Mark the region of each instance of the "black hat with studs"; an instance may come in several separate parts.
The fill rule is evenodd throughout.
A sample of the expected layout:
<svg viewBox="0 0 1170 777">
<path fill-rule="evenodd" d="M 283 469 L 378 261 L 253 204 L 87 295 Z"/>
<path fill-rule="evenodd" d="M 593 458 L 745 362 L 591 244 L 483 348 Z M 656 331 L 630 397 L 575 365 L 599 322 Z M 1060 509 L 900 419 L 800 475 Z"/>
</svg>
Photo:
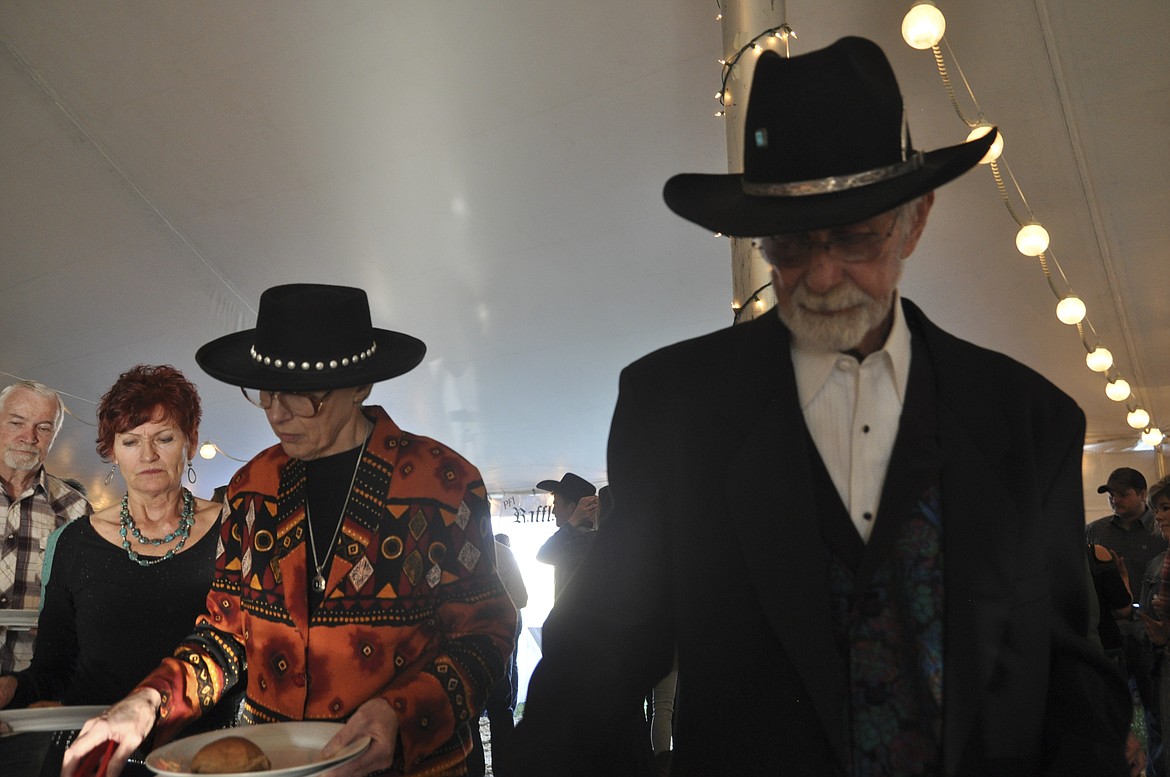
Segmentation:
<svg viewBox="0 0 1170 777">
<path fill-rule="evenodd" d="M 288 284 L 269 288 L 261 295 L 255 328 L 220 337 L 199 348 L 195 358 L 200 367 L 214 378 L 235 386 L 277 391 L 324 390 L 365 385 L 402 375 L 417 366 L 426 354 L 426 344 L 411 335 L 372 326 L 368 298 L 363 289 L 325 284 Z"/>
</svg>

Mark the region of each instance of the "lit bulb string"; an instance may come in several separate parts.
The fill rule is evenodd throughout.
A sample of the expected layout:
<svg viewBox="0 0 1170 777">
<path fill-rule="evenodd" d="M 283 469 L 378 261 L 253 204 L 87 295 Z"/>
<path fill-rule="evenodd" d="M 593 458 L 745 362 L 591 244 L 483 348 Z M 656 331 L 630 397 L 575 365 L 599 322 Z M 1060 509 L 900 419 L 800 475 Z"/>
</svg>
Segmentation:
<svg viewBox="0 0 1170 777">
<path fill-rule="evenodd" d="M 203 456 L 201 451 L 200 452 L 201 457 L 208 459 L 213 458 L 216 453 L 234 461 L 242 463 L 246 463 L 251 460 L 238 458 L 226 452 L 216 443 L 210 440 L 205 440 L 199 447 L 201 449 L 205 446 L 211 446 L 214 452 L 212 456 Z"/>
<path fill-rule="evenodd" d="M 758 44 L 759 40 L 770 37 L 780 39 L 785 45 L 785 57 L 791 56 L 787 45 L 789 38 L 797 39 L 797 35 L 786 21 L 777 26 L 767 29 L 755 36 L 743 46 L 730 58 L 718 60 L 722 67 L 722 73 L 721 88 L 716 97 L 723 109 L 716 112 L 715 116 L 725 116 L 729 97 L 727 85 L 736 66 L 743 55 L 750 50 L 761 51 L 764 47 Z"/>
<path fill-rule="evenodd" d="M 987 163 L 1006 209 L 1012 218 L 1021 228 L 1029 224 L 1038 223 L 1015 176 L 1012 172 L 1002 151 L 1000 156 Z M 948 42 L 944 38 L 939 42 L 945 45 L 956 71 L 976 110 L 977 119 L 968 118 L 959 102 L 944 56 L 938 44 L 931 47 L 935 63 L 949 100 L 958 118 L 969 128 L 975 128 L 986 120 L 972 89 Z M 1039 253 L 1036 257 L 1052 292 L 1058 301 L 1075 295 L 1061 264 L 1050 249 Z M 1100 347 L 1100 339 L 1087 314 L 1075 325 L 1087 355 Z M 1008 188 L 1005 182 L 1004 172 L 1011 183 L 1027 215 L 1024 219 L 1013 206 Z M 1125 398 L 1127 413 L 1133 413 L 1141 410 L 1141 405 L 1131 387 L 1130 394 Z M 1114 364 L 1102 372 L 1108 384 L 1113 384 L 1122 377 Z M 1159 429 L 1159 425 L 1151 419 L 1143 430 Z M 1053 267 L 1058 274 L 1065 290 L 1060 289 L 1052 272 Z"/>
<path fill-rule="evenodd" d="M 765 283 L 753 291 L 751 295 L 739 306 L 733 305 L 733 323 L 738 324 L 743 311 L 749 307 L 753 302 L 757 302 L 761 304 L 767 304 L 761 294 L 771 286 L 771 281 Z"/>
<path fill-rule="evenodd" d="M 772 38 L 781 40 L 785 46 L 784 54 L 786 58 L 790 56 L 789 39 L 798 39 L 797 35 L 787 21 L 767 29 L 757 34 L 728 59 L 718 59 L 722 69 L 721 88 L 715 97 L 723 108 L 715 113 L 716 117 L 727 116 L 726 109 L 729 105 L 727 101 L 730 96 L 727 86 L 735 68 L 744 54 L 750 51 L 762 51 L 763 47 L 758 42 L 762 39 Z M 739 323 L 744 311 L 754 303 L 764 305 L 768 302 L 761 296 L 771 285 L 769 281 L 753 291 L 741 305 L 733 304 L 733 323 Z M 722 14 L 716 15 L 716 21 L 722 21 Z M 716 233 L 716 237 L 722 237 L 722 233 Z"/>
</svg>

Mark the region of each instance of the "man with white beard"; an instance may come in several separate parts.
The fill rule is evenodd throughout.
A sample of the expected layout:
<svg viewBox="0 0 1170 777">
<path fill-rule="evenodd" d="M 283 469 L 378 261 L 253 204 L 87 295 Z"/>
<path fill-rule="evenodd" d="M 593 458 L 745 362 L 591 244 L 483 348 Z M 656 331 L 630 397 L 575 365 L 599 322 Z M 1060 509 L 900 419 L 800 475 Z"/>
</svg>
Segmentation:
<svg viewBox="0 0 1170 777">
<path fill-rule="evenodd" d="M 91 509 L 84 496 L 57 477 L 46 472 L 43 463 L 63 422 L 64 410 L 58 393 L 36 381 L 22 381 L 0 390 L 0 520 L 0 609 L 20 610 L 39 609 L 41 591 L 40 576 L 46 542 L 54 530 L 68 521 L 90 513 Z M 5 628 L 0 621 L 0 672 L 9 673 L 27 668 L 32 657 L 34 638 L 30 631 Z"/>
<path fill-rule="evenodd" d="M 678 700 L 674 720 L 671 775 L 857 776 L 1122 775 L 1129 702 L 1122 677 L 1090 643 L 1080 461 L 1086 419 L 1073 400 L 1027 366 L 946 333 L 897 290 L 903 263 L 919 243 L 938 188 L 977 164 L 995 135 L 930 152 L 913 149 L 896 78 L 879 46 L 862 38 L 846 38 L 825 49 L 786 59 L 766 50 L 757 60 L 745 119 L 743 174 L 680 174 L 667 181 L 663 196 L 672 211 L 712 232 L 753 239 L 770 266 L 778 313 L 657 350 L 625 368 L 609 437 L 608 470 L 616 510 L 543 627 L 543 658 L 532 676 L 512 774 L 592 777 L 640 774 L 638 752 L 624 746 L 619 725 L 677 659 Z"/>
</svg>

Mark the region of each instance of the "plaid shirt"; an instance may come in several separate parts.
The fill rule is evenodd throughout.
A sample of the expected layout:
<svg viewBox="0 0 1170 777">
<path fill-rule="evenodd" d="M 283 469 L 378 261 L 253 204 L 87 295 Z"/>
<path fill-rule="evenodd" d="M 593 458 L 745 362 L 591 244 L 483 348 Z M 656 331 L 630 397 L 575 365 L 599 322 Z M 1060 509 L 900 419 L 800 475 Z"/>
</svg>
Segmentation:
<svg viewBox="0 0 1170 777">
<path fill-rule="evenodd" d="M 43 467 L 33 485 L 16 499 L 11 499 L 5 488 L 0 488 L 0 609 L 38 609 L 40 604 L 42 563 L 47 540 L 54 530 L 68 521 L 92 513 L 86 498 L 58 478 L 46 473 Z M 0 672 L 9 673 L 28 667 L 33 654 L 34 638 L 28 631 L 17 631 L 0 626 Z"/>
</svg>

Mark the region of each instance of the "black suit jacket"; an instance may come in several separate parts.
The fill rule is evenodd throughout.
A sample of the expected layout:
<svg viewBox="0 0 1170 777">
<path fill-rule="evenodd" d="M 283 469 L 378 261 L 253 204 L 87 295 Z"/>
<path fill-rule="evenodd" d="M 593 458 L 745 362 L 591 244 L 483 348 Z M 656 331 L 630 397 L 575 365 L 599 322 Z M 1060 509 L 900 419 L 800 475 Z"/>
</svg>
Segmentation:
<svg viewBox="0 0 1170 777">
<path fill-rule="evenodd" d="M 798 405 L 787 331 L 774 314 L 657 351 L 625 368 L 609 441 L 609 475 L 616 507 L 582 567 L 544 626 L 544 657 L 534 674 L 517 742 L 521 775 L 635 774 L 639 758 L 613 725 L 669 668 L 677 645 L 679 694 L 672 775 L 848 775 L 847 676 L 831 635 L 827 553 L 816 523 L 808 434 Z M 903 301 L 907 322 L 933 371 L 938 460 L 906 459 L 894 451 L 878 517 L 930 469 L 941 478 L 945 583 L 943 762 L 946 775 L 1121 775 L 1130 702 L 1119 675 L 1089 644 L 1081 476 L 1084 416 L 1074 402 L 1038 374 L 1007 357 L 959 340 L 935 327 L 913 303 Z M 915 422 L 904 413 L 899 432 Z"/>
</svg>

